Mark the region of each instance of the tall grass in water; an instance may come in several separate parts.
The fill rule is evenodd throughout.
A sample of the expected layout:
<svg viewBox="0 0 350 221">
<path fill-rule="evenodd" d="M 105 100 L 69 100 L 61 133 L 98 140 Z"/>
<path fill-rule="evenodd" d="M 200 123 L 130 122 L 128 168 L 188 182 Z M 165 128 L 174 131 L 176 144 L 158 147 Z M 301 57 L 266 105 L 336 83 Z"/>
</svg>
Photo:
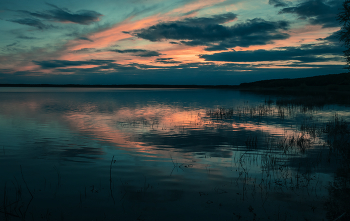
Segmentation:
<svg viewBox="0 0 350 221">
<path fill-rule="evenodd" d="M 324 133 L 328 133 L 330 135 L 336 135 L 349 134 L 350 132 L 350 130 L 349 123 L 347 122 L 337 114 L 336 113 L 333 117 L 333 119 L 326 124 L 324 129 L 323 131 Z"/>
<path fill-rule="evenodd" d="M 327 134 L 327 143 L 329 147 L 332 151 L 336 152 L 341 156 L 346 167 L 350 167 L 350 124 L 347 122 L 337 114 L 335 114 L 332 120 L 326 123 L 326 124 L 323 129 L 323 132 Z"/>
<path fill-rule="evenodd" d="M 325 204 L 325 207 L 327 211 L 326 215 L 328 220 L 350 220 L 350 208 L 349 204 L 350 194 L 350 124 L 347 122 L 336 113 L 331 120 L 326 123 L 321 130 L 322 132 L 326 134 L 327 140 L 326 142 L 330 150 L 330 154 L 336 154 L 340 157 L 340 161 L 341 167 L 339 167 L 335 173 L 334 181 L 329 184 L 328 188 L 329 196 Z"/>
<path fill-rule="evenodd" d="M 332 136 L 331 140 L 327 140 L 330 147 L 342 157 L 342 167 L 338 168 L 336 172 L 334 181 L 330 184 L 328 189 L 329 193 L 328 199 L 325 205 L 327 209 L 327 218 L 330 220 L 350 220 L 350 205 L 349 207 L 350 197 L 350 134 L 348 133 L 345 135 L 336 135 L 336 137 Z"/>
<path fill-rule="evenodd" d="M 249 149 L 257 148 L 258 139 L 257 136 L 248 136 L 245 142 L 245 144 L 248 150 Z"/>
<path fill-rule="evenodd" d="M 28 210 L 34 198 L 34 196 L 27 183 L 24 177 L 22 169 L 22 167 L 20 164 L 20 170 L 22 179 L 28 193 L 29 193 L 30 197 L 30 198 L 26 197 L 23 190 L 21 185 L 15 177 L 15 182 L 12 182 L 12 188 L 7 185 L 7 183 L 5 183 L 4 190 L 3 195 L 4 193 L 3 200 L 3 205 L 0 211 L 0 213 L 3 213 L 6 221 L 15 218 L 22 220 L 26 220 L 27 214 L 28 214 Z M 13 197 L 14 195 L 14 199 L 10 199 Z"/>
</svg>

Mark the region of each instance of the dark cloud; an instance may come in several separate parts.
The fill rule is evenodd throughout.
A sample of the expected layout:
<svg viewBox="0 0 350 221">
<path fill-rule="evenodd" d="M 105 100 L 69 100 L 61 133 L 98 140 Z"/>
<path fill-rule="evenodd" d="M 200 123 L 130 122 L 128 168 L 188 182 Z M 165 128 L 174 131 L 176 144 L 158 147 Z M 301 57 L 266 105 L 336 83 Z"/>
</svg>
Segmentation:
<svg viewBox="0 0 350 221">
<path fill-rule="evenodd" d="M 44 11 L 46 12 L 32 12 L 24 10 L 19 10 L 19 12 L 38 18 L 50 21 L 60 22 L 64 23 L 68 22 L 80 24 L 84 25 L 88 25 L 95 22 L 99 21 L 99 18 L 103 15 L 99 13 L 94 11 L 88 10 L 82 10 L 75 13 L 70 12 L 69 10 L 60 8 L 52 4 L 50 4 L 46 3 L 50 6 L 54 8 L 55 9 Z"/>
<path fill-rule="evenodd" d="M 228 47 L 229 49 L 232 45 L 232 44 L 224 42 L 221 43 L 216 45 L 213 45 L 209 47 L 205 48 L 205 51 L 215 51 L 228 50 Z"/>
<path fill-rule="evenodd" d="M 333 32 L 332 34 L 325 38 L 320 38 L 316 40 L 323 40 L 328 41 L 334 43 L 340 43 L 339 36 L 340 31 L 335 31 L 337 32 Z"/>
<path fill-rule="evenodd" d="M 183 62 L 178 61 L 174 61 L 173 58 L 157 58 L 155 61 L 159 63 L 170 64 L 178 64 Z"/>
<path fill-rule="evenodd" d="M 82 40 L 84 40 L 92 42 L 94 41 L 86 37 L 80 37 L 77 39 Z"/>
<path fill-rule="evenodd" d="M 19 35 L 17 38 L 29 40 L 37 39 L 39 39 L 35 37 L 31 37 L 23 35 Z"/>
<path fill-rule="evenodd" d="M 104 69 L 112 69 L 119 72 L 122 71 L 136 71 L 139 69 L 132 64 L 121 65 L 123 64 L 113 63 L 107 63 L 102 65 L 101 64 L 100 69 L 101 73 L 105 73 Z"/>
<path fill-rule="evenodd" d="M 233 13 L 225 13 L 227 14 L 215 15 L 209 18 L 204 17 L 198 18 L 187 18 L 182 21 L 178 21 L 186 25 L 192 25 L 199 26 L 203 25 L 204 26 L 210 24 L 221 24 L 233 21 L 234 20 L 237 18 L 237 15 Z"/>
<path fill-rule="evenodd" d="M 308 19 L 311 24 L 316 25 L 321 25 L 325 28 L 330 27 L 338 27 L 339 23 L 336 19 L 338 12 L 341 7 L 342 1 L 338 0 L 307 0 L 294 7 L 289 7 L 285 8 L 280 11 L 281 14 L 285 13 L 289 13 L 298 15 L 300 19 Z"/>
<path fill-rule="evenodd" d="M 96 73 L 104 74 L 112 72 L 135 71 L 139 71 L 140 67 L 133 64 L 128 64 L 124 65 L 116 63 L 114 60 L 95 60 L 79 61 L 57 60 L 47 60 L 45 61 L 33 61 L 33 63 L 40 66 L 44 69 L 53 69 L 59 73 L 73 73 L 78 76 L 79 75 L 91 74 Z M 85 65 L 96 65 L 96 67 L 78 67 Z"/>
<path fill-rule="evenodd" d="M 281 21 L 273 22 L 258 18 L 256 18 L 243 23 L 239 23 L 233 26 L 232 29 L 240 35 L 245 36 L 258 33 L 258 34 L 268 32 L 274 32 L 279 29 L 286 30 L 288 29 L 289 25 L 290 24 L 286 21 Z"/>
<path fill-rule="evenodd" d="M 270 50 L 242 51 L 237 51 L 217 53 L 212 55 L 200 55 L 200 57 L 208 61 L 215 61 L 238 62 L 252 62 L 275 61 L 283 61 L 296 60 L 299 62 L 307 63 L 308 62 L 337 61 L 341 60 L 342 48 L 338 46 L 330 45 L 304 45 L 300 47 L 290 47 L 278 48 L 281 50 Z M 326 56 L 334 56 L 332 57 L 324 57 Z"/>
<path fill-rule="evenodd" d="M 13 52 L 17 52 L 21 50 L 20 47 L 21 49 L 21 47 L 18 41 L 7 45 L 4 47 L 0 49 L 2 51 Z M 8 61 L 7 58 L 6 61 Z M 1 57 L 0 60 L 1 62 Z"/>
<path fill-rule="evenodd" d="M 44 61 L 33 61 L 33 63 L 40 66 L 44 69 L 49 69 L 56 68 L 61 67 L 59 68 L 73 66 L 92 65 L 104 65 L 109 64 L 112 62 L 114 62 L 114 60 L 97 60 L 79 61 L 60 60 L 48 60 Z"/>
<path fill-rule="evenodd" d="M 153 51 L 141 49 L 127 49 L 125 50 L 109 50 L 111 51 L 119 53 L 132 53 L 136 56 L 145 57 L 152 57 L 161 55 L 162 54 L 156 51 Z"/>
<path fill-rule="evenodd" d="M 35 27 L 41 30 L 46 29 L 52 28 L 55 27 L 51 25 L 47 25 L 41 22 L 40 20 L 36 19 L 29 18 L 25 18 L 23 19 L 19 19 L 9 20 L 9 21 L 24 25 Z"/>
<path fill-rule="evenodd" d="M 246 22 L 237 24 L 231 27 L 232 37 L 218 43 L 220 44 L 212 45 L 204 50 L 210 51 L 221 50 L 227 50 L 228 48 L 237 47 L 235 46 L 247 47 L 251 45 L 263 45 L 271 43 L 275 40 L 281 40 L 289 38 L 290 35 L 281 31 L 288 30 L 289 23 L 285 21 L 272 22 L 263 20 L 264 19 L 255 18 Z"/>
<path fill-rule="evenodd" d="M 241 23 L 236 24 L 230 27 L 221 24 L 235 19 L 236 15 L 232 13 L 227 13 L 229 14 L 218 15 L 208 18 L 194 18 L 171 22 L 158 24 L 145 29 L 138 30 L 132 33 L 135 36 L 152 41 L 170 40 L 180 40 L 180 43 L 192 46 L 202 45 L 209 46 L 208 51 L 217 50 L 225 50 L 236 46 L 240 46 L 244 47 L 252 45 L 262 45 L 270 43 L 274 40 L 285 39 L 289 38 L 289 34 L 282 32 L 288 29 L 289 23 L 285 21 L 267 21 L 263 19 L 257 18 Z"/>
<path fill-rule="evenodd" d="M 205 45 L 209 45 L 211 44 L 204 40 L 187 40 L 185 41 L 180 41 L 180 43 L 190 46 L 198 46 Z"/>
<path fill-rule="evenodd" d="M 91 68 L 71 68 L 59 69 L 61 68 L 56 69 L 56 71 L 61 72 L 68 72 L 73 73 L 78 75 L 82 75 L 94 73 L 95 74 L 97 73 L 106 74 L 106 70 L 108 70 L 108 72 L 112 72 L 110 71 L 113 70 L 113 72 L 130 71 L 137 71 L 140 69 L 132 65 L 123 65 L 114 63 L 110 63 L 108 64 L 104 64 L 100 66 Z"/>
<path fill-rule="evenodd" d="M 290 36 L 289 34 L 282 32 L 288 29 L 289 23 L 285 21 L 278 21 L 276 22 L 266 21 L 262 19 L 256 18 L 246 22 L 237 24 L 231 27 L 232 36 L 229 38 L 224 40 L 217 45 L 213 45 L 207 48 L 206 51 L 221 50 L 225 50 L 229 48 L 236 47 L 236 46 L 247 47 L 251 45 L 263 45 L 271 43 L 275 40 L 281 40 L 289 38 Z"/>
<path fill-rule="evenodd" d="M 7 47 L 11 47 L 16 45 L 17 43 L 18 45 L 18 42 L 14 42 L 16 43 L 13 43 L 5 46 Z"/>
<path fill-rule="evenodd" d="M 182 14 L 182 16 L 186 16 L 194 14 L 200 11 L 202 8 L 200 8 L 198 9 L 192 10 L 188 12 Z"/>
<path fill-rule="evenodd" d="M 71 51 L 71 53 L 90 53 L 94 52 L 98 52 L 102 51 L 94 48 L 81 48 L 83 49 L 75 50 Z"/>
<path fill-rule="evenodd" d="M 165 23 L 160 23 L 156 25 L 150 27 L 146 29 L 142 29 L 134 32 L 133 34 L 138 37 L 146 39 L 152 41 L 159 41 L 164 39 L 189 40 L 198 40 L 202 39 L 219 40 L 226 37 L 230 33 L 225 26 L 219 25 L 220 24 L 234 20 L 237 16 L 232 13 L 226 13 L 228 14 L 219 15 L 209 18 L 188 18 L 184 20 Z"/>
<path fill-rule="evenodd" d="M 286 7 L 289 5 L 283 0 L 269 0 L 269 4 L 272 5 L 274 5 L 274 7 Z"/>
</svg>

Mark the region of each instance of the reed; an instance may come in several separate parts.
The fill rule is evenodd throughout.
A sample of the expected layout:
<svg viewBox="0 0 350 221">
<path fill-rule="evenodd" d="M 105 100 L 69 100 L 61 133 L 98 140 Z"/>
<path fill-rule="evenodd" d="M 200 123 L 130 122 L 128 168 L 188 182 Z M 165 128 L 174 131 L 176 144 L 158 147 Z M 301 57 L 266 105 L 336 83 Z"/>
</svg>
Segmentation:
<svg viewBox="0 0 350 221">
<path fill-rule="evenodd" d="M 109 184 L 110 194 L 112 199 L 114 204 L 115 204 L 115 201 L 112 188 L 112 164 L 116 162 L 114 159 L 114 155 L 113 155 L 110 165 L 110 169 L 109 173 L 110 179 L 109 178 L 110 183 L 109 181 L 110 186 Z"/>
</svg>

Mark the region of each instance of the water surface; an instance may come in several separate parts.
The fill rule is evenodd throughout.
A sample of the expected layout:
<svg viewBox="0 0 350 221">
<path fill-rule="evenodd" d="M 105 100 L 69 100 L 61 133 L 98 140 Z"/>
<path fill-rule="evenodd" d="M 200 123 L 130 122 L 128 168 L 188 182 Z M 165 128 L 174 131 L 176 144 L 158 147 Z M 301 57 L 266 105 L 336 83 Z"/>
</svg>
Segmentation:
<svg viewBox="0 0 350 221">
<path fill-rule="evenodd" d="M 5 220 L 114 220 L 118 219 L 131 220 L 324 220 L 327 216 L 325 206 L 329 200 L 329 185 L 335 180 L 335 172 L 342 168 L 341 156 L 330 153 L 329 136 L 321 130 L 336 117 L 345 121 L 350 119 L 349 107 L 329 104 L 320 108 L 308 109 L 298 106 L 279 106 L 274 103 L 274 97 L 229 90 L 199 89 L 148 89 L 48 88 L 0 88 L 0 169 L 2 206 L 0 210 Z"/>
</svg>

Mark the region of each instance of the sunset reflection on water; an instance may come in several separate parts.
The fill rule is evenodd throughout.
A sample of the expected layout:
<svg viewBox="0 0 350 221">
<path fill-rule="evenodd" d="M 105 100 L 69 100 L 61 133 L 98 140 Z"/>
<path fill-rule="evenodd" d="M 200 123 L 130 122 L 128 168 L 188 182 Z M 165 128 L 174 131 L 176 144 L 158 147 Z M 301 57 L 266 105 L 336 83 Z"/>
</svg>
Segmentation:
<svg viewBox="0 0 350 221">
<path fill-rule="evenodd" d="M 94 200 L 84 201 L 85 205 L 91 208 L 98 202 L 104 201 L 106 213 L 111 214 L 125 208 L 124 218 L 134 216 L 133 207 L 147 208 L 148 203 L 165 203 L 168 208 L 174 208 L 170 213 L 182 214 L 177 208 L 183 208 L 192 205 L 194 209 L 193 216 L 202 211 L 203 218 L 216 214 L 214 209 L 209 210 L 211 204 L 230 205 L 223 208 L 222 219 L 232 216 L 230 208 L 235 207 L 246 210 L 250 205 L 266 220 L 264 209 L 271 215 L 276 212 L 274 207 L 264 208 L 260 206 L 267 200 L 271 205 L 287 204 L 297 207 L 303 197 L 309 197 L 303 204 L 320 207 L 327 194 L 325 183 L 331 181 L 333 171 L 338 163 L 332 155 L 328 164 L 320 162 L 329 151 L 326 148 L 327 137 L 318 130 L 313 135 L 310 131 L 314 125 L 322 125 L 331 120 L 336 112 L 346 119 L 350 115 L 342 106 L 302 112 L 298 110 L 265 103 L 265 97 L 233 91 L 217 90 L 179 90 L 175 89 L 157 90 L 130 90 L 62 89 L 62 92 L 32 92 L 0 93 L 0 136 L 3 147 L 0 165 L 9 170 L 2 170 L 0 174 L 7 183 L 20 174 L 19 168 L 23 168 L 23 173 L 28 184 L 44 191 L 38 192 L 33 207 L 46 208 L 47 195 L 54 194 L 58 203 L 49 208 L 55 214 L 60 213 L 53 207 L 62 208 L 62 203 L 68 199 L 64 196 L 76 197 L 77 193 Z M 284 212 L 298 218 L 314 215 L 312 211 L 294 214 L 293 209 L 288 209 Z M 311 187 L 314 195 L 310 197 L 310 189 L 306 188 L 306 184 L 315 185 L 320 187 Z M 165 216 L 161 209 L 154 207 L 159 217 Z M 47 189 L 45 182 L 58 189 Z M 67 204 L 73 208 L 78 208 L 73 202 Z M 146 212 L 147 217 L 151 218 L 153 213 Z M 302 129 L 302 125 L 309 127 L 308 131 Z M 122 206 L 116 203 L 116 198 L 122 202 Z M 79 208 L 71 214 L 78 215 Z M 322 217 L 323 213 L 319 212 L 317 217 Z M 7 196 L 12 196 L 9 188 Z M 90 193 L 83 193 L 90 188 Z M 247 217 L 249 213 L 240 214 Z"/>
</svg>

